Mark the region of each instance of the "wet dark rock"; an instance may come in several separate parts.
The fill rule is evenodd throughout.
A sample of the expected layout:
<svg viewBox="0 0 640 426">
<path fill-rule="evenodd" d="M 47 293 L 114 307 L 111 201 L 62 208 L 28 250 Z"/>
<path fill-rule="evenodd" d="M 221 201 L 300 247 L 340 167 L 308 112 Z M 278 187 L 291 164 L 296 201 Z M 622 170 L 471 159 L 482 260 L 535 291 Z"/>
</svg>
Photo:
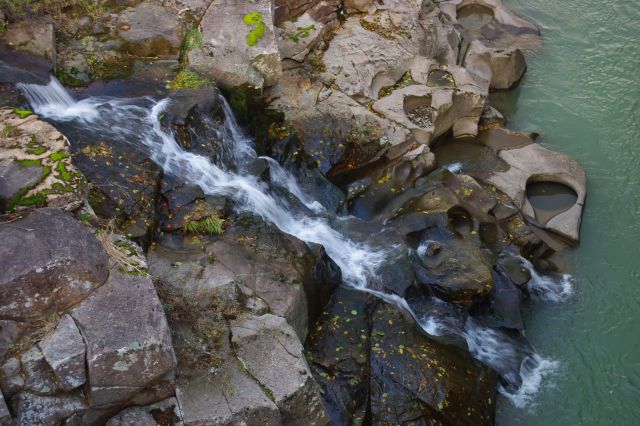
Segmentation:
<svg viewBox="0 0 640 426">
<path fill-rule="evenodd" d="M 379 303 L 372 295 L 340 287 L 332 295 L 331 300 L 313 327 L 305 346 L 311 355 L 311 370 L 324 392 L 325 401 L 332 424 L 348 424 L 356 418 L 365 423 L 369 408 L 369 374 L 370 328 L 369 317 L 375 305 Z"/>
<path fill-rule="evenodd" d="M 494 327 L 500 327 L 518 330 L 524 330 L 524 325 L 520 311 L 520 305 L 523 299 L 523 294 L 513 281 L 512 281 L 499 266 L 493 272 L 493 281 L 494 285 L 485 302 L 479 306 L 478 312 L 484 314 L 483 318 L 485 323 L 488 323 Z"/>
<path fill-rule="evenodd" d="M 434 226 L 424 230 L 418 234 L 410 235 L 410 242 L 415 241 L 416 258 L 413 263 L 414 268 L 418 282 L 429 287 L 435 294 L 444 299 L 455 303 L 470 304 L 483 299 L 491 290 L 493 283 L 491 271 L 492 261 L 490 256 L 482 247 L 477 235 L 460 236 L 445 227 L 439 226 Z M 431 244 L 432 240 L 438 242 L 441 246 L 441 250 L 433 256 L 427 256 L 420 247 L 424 244 Z"/>
<path fill-rule="evenodd" d="M 102 139 L 90 139 L 89 135 L 74 134 L 70 135 L 74 152 L 73 162 L 93 186 L 89 196 L 89 203 L 98 216 L 105 218 L 115 218 L 122 232 L 142 243 L 148 244 L 151 234 L 157 225 L 156 208 L 159 195 L 159 183 L 163 172 L 146 155 L 116 142 Z"/>
<path fill-rule="evenodd" d="M 471 358 L 466 351 L 451 347 L 446 347 L 432 341 L 419 332 L 416 327 L 394 308 L 381 303 L 373 314 L 371 337 L 371 412 L 373 424 L 387 423 L 400 424 L 410 421 L 418 421 L 447 424 L 493 425 L 497 378 L 494 372 Z M 394 410 L 387 409 L 394 406 Z"/>
<path fill-rule="evenodd" d="M 5 271 L 0 279 L 0 316 L 4 319 L 31 320 L 44 317 L 52 312 L 66 309 L 79 302 L 104 283 L 108 276 L 107 257 L 103 248 L 92 233 L 67 213 L 55 208 L 44 208 L 30 213 L 18 220 L 0 224 L 0 270 Z"/>
<path fill-rule="evenodd" d="M 419 332 L 413 321 L 392 307 L 364 293 L 341 288 L 336 291 L 331 301 L 314 327 L 306 346 L 311 355 L 314 375 L 324 390 L 327 407 L 334 424 L 362 423 L 367 424 L 401 424 L 412 421 L 433 422 L 437 424 L 492 424 L 496 392 L 496 374 L 472 359 L 464 350 L 438 343 Z"/>
</svg>

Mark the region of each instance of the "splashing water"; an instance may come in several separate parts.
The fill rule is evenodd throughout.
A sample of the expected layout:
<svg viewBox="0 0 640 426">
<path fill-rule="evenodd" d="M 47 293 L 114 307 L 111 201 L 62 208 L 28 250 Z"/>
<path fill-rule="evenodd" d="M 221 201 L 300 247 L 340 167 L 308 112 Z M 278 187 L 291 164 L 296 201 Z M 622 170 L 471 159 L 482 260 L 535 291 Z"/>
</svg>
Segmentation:
<svg viewBox="0 0 640 426">
<path fill-rule="evenodd" d="M 527 289 L 534 299 L 544 301 L 556 303 L 565 302 L 570 299 L 574 292 L 574 277 L 569 274 L 559 274 L 555 276 L 547 275 L 541 275 L 536 271 L 534 266 L 525 258 L 519 257 L 520 263 L 529 271 L 531 278 L 527 284 Z"/>
<path fill-rule="evenodd" d="M 359 242 L 331 227 L 326 209 L 317 201 L 310 198 L 300 187 L 294 176 L 270 157 L 257 157 L 252 141 L 239 127 L 227 102 L 221 97 L 222 106 L 225 114 L 224 128 L 216 132 L 230 152 L 233 171 L 222 164 L 215 164 L 205 157 L 183 150 L 171 133 L 162 129 L 159 117 L 169 104 L 168 98 L 157 102 L 151 98 L 125 99 L 93 97 L 77 101 L 53 77 L 48 85 L 19 84 L 35 112 L 53 121 L 78 123 L 82 128 L 97 134 L 108 134 L 111 139 L 145 148 L 150 158 L 168 174 L 178 176 L 190 183 L 200 186 L 206 194 L 226 196 L 234 200 L 237 211 L 251 213 L 274 225 L 283 232 L 294 236 L 303 241 L 322 245 L 330 258 L 340 267 L 344 284 L 378 297 L 408 313 L 425 332 L 433 336 L 454 335 L 462 337 L 475 358 L 498 371 L 506 384 L 500 389 L 517 407 L 527 404 L 540 387 L 542 379 L 556 367 L 556 363 L 540 357 L 529 346 L 515 340 L 504 333 L 482 326 L 469 316 L 463 326 L 453 318 L 429 316 L 419 319 L 404 298 L 372 289 L 368 286 L 386 260 L 398 255 L 398 247 L 375 247 Z M 533 274 L 528 290 L 545 300 L 559 301 L 571 292 L 571 286 L 557 290 L 557 283 L 550 278 L 538 275 L 531 264 L 523 259 L 523 263 Z M 292 194 L 306 209 L 296 209 L 285 198 L 276 196 L 268 184 L 247 173 L 247 165 L 260 158 L 269 164 L 271 184 Z M 462 164 L 455 163 L 446 168 L 455 172 L 462 170 Z M 427 251 L 426 245 L 418 251 Z"/>
</svg>

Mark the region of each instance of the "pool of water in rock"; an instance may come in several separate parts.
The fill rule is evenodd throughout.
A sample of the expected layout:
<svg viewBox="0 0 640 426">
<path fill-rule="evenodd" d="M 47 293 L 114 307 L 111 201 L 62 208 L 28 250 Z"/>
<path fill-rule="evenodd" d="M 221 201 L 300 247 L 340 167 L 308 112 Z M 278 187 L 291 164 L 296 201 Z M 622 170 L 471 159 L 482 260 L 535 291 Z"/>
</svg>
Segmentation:
<svg viewBox="0 0 640 426">
<path fill-rule="evenodd" d="M 536 218 L 541 224 L 546 224 L 549 220 L 572 207 L 577 202 L 577 194 L 573 189 L 563 184 L 555 182 L 533 182 L 528 184 L 526 193 L 529 201 L 534 210 Z"/>
<path fill-rule="evenodd" d="M 491 22 L 494 18 L 492 10 L 481 5 L 470 4 L 462 7 L 457 12 L 457 20 L 466 30 L 479 30 Z"/>
</svg>

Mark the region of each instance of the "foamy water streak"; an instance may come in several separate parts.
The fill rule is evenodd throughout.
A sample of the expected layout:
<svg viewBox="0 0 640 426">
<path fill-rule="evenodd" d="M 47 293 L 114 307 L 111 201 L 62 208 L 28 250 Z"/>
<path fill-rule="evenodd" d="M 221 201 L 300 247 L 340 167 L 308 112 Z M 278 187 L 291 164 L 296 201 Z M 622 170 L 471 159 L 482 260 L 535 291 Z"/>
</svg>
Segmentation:
<svg viewBox="0 0 640 426">
<path fill-rule="evenodd" d="M 48 86 L 32 85 L 19 85 L 38 114 L 57 121 L 79 121 L 86 128 L 97 133 L 105 133 L 125 143 L 140 143 L 147 147 L 151 159 L 162 167 L 165 172 L 179 177 L 190 183 L 198 185 L 207 195 L 223 195 L 233 199 L 238 210 L 252 213 L 273 224 L 282 231 L 304 241 L 322 245 L 328 254 L 340 268 L 345 283 L 358 288 L 365 288 L 369 279 L 375 276 L 376 271 L 388 255 L 388 249 L 371 247 L 351 239 L 332 228 L 327 219 L 292 211 L 286 201 L 271 194 L 267 185 L 251 175 L 244 175 L 226 170 L 213 163 L 206 157 L 183 150 L 172 134 L 162 129 L 159 117 L 169 103 L 167 99 L 156 102 L 151 99 L 143 99 L 136 105 L 131 100 L 96 97 L 75 101 L 56 80 L 52 79 Z M 224 142 L 230 146 L 235 157 L 237 169 L 242 172 L 244 163 L 257 157 L 251 139 L 245 136 L 237 124 L 226 101 L 222 100 L 226 115 L 224 136 L 229 136 Z M 275 181 L 298 195 L 301 191 L 294 178 L 281 168 L 273 168 Z M 302 202 L 318 211 L 320 207 L 302 198 Z"/>
<path fill-rule="evenodd" d="M 574 277 L 569 274 L 545 275 L 541 275 L 536 271 L 534 266 L 526 258 L 519 257 L 520 263 L 529 271 L 531 278 L 527 284 L 527 289 L 533 298 L 538 300 L 556 303 L 565 302 L 572 297 L 574 290 Z"/>
<path fill-rule="evenodd" d="M 398 247 L 373 247 L 355 240 L 333 228 L 328 219 L 319 214 L 328 215 L 323 206 L 305 194 L 294 177 L 274 160 L 268 157 L 259 157 L 269 163 L 271 183 L 289 191 L 308 211 L 295 211 L 286 200 L 273 194 L 272 187 L 246 172 L 246 165 L 257 158 L 252 140 L 243 133 L 226 101 L 220 98 L 226 116 L 223 129 L 217 132 L 232 154 L 235 171 L 231 171 L 224 164 L 216 165 L 206 157 L 183 150 L 172 134 L 163 129 L 159 118 L 168 105 L 169 99 L 158 101 L 149 98 L 133 99 L 118 99 L 103 97 L 93 97 L 77 101 L 53 78 L 47 86 L 24 84 L 17 85 L 25 93 L 35 112 L 54 121 L 65 122 L 76 122 L 84 128 L 98 134 L 108 134 L 111 139 L 146 148 L 151 159 L 163 168 L 166 173 L 178 176 L 188 182 L 199 186 L 208 195 L 223 195 L 234 200 L 237 209 L 257 215 L 286 233 L 308 242 L 322 245 L 330 258 L 340 267 L 345 284 L 378 297 L 406 312 L 431 336 L 454 335 L 463 337 L 473 357 L 499 371 L 509 371 L 501 374 L 511 386 L 501 388 L 501 392 L 506 395 L 518 406 L 528 403 L 540 386 L 541 380 L 554 364 L 530 350 L 523 358 L 521 345 L 511 340 L 503 333 L 482 326 L 469 317 L 463 327 L 451 319 L 434 317 L 418 318 L 404 298 L 369 288 L 368 284 L 386 260 L 398 254 Z M 545 277 L 540 277 L 530 264 L 533 277 L 529 287 L 533 294 L 543 294 L 547 288 Z"/>
</svg>

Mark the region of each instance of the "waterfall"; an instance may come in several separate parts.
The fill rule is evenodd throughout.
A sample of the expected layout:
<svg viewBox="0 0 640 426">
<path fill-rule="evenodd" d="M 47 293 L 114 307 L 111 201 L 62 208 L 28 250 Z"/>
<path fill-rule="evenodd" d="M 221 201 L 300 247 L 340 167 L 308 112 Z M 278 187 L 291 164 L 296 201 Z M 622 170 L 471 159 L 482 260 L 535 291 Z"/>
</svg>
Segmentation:
<svg viewBox="0 0 640 426">
<path fill-rule="evenodd" d="M 465 341 L 472 356 L 499 372 L 504 383 L 500 390 L 518 406 L 528 403 L 539 388 L 542 378 L 554 369 L 556 364 L 537 355 L 529 345 L 515 340 L 503 332 L 484 327 L 469 316 L 461 322 L 430 316 L 419 318 L 404 298 L 373 289 L 368 285 L 376 278 L 376 273 L 385 262 L 406 252 L 404 248 L 376 246 L 359 241 L 344 231 L 338 231 L 332 224 L 347 218 L 332 217 L 321 203 L 310 198 L 300 187 L 294 176 L 271 158 L 257 156 L 252 140 L 239 127 L 229 106 L 224 98 L 220 99 L 225 115 L 224 127 L 217 131 L 230 154 L 231 165 L 215 164 L 208 158 L 183 150 L 172 134 L 162 128 L 159 118 L 170 102 L 168 98 L 158 101 L 151 98 L 124 99 L 93 97 L 76 101 L 56 79 L 52 78 L 48 85 L 19 84 L 35 112 L 51 121 L 74 123 L 84 129 L 146 150 L 149 157 L 167 173 L 199 186 L 207 195 L 220 195 L 232 198 L 238 211 L 251 213 L 274 225 L 282 231 L 303 241 L 322 245 L 330 258 L 340 267 L 344 284 L 380 298 L 406 312 L 431 336 L 453 335 L 461 337 Z M 558 290 L 551 278 L 538 275 L 531 264 L 523 259 L 523 265 L 533 273 L 528 291 L 544 300 L 560 301 L 570 290 Z M 246 167 L 252 161 L 263 159 L 269 164 L 270 185 L 247 173 Z M 274 187 L 284 190 L 296 198 L 301 209 L 278 195 Z"/>
</svg>

